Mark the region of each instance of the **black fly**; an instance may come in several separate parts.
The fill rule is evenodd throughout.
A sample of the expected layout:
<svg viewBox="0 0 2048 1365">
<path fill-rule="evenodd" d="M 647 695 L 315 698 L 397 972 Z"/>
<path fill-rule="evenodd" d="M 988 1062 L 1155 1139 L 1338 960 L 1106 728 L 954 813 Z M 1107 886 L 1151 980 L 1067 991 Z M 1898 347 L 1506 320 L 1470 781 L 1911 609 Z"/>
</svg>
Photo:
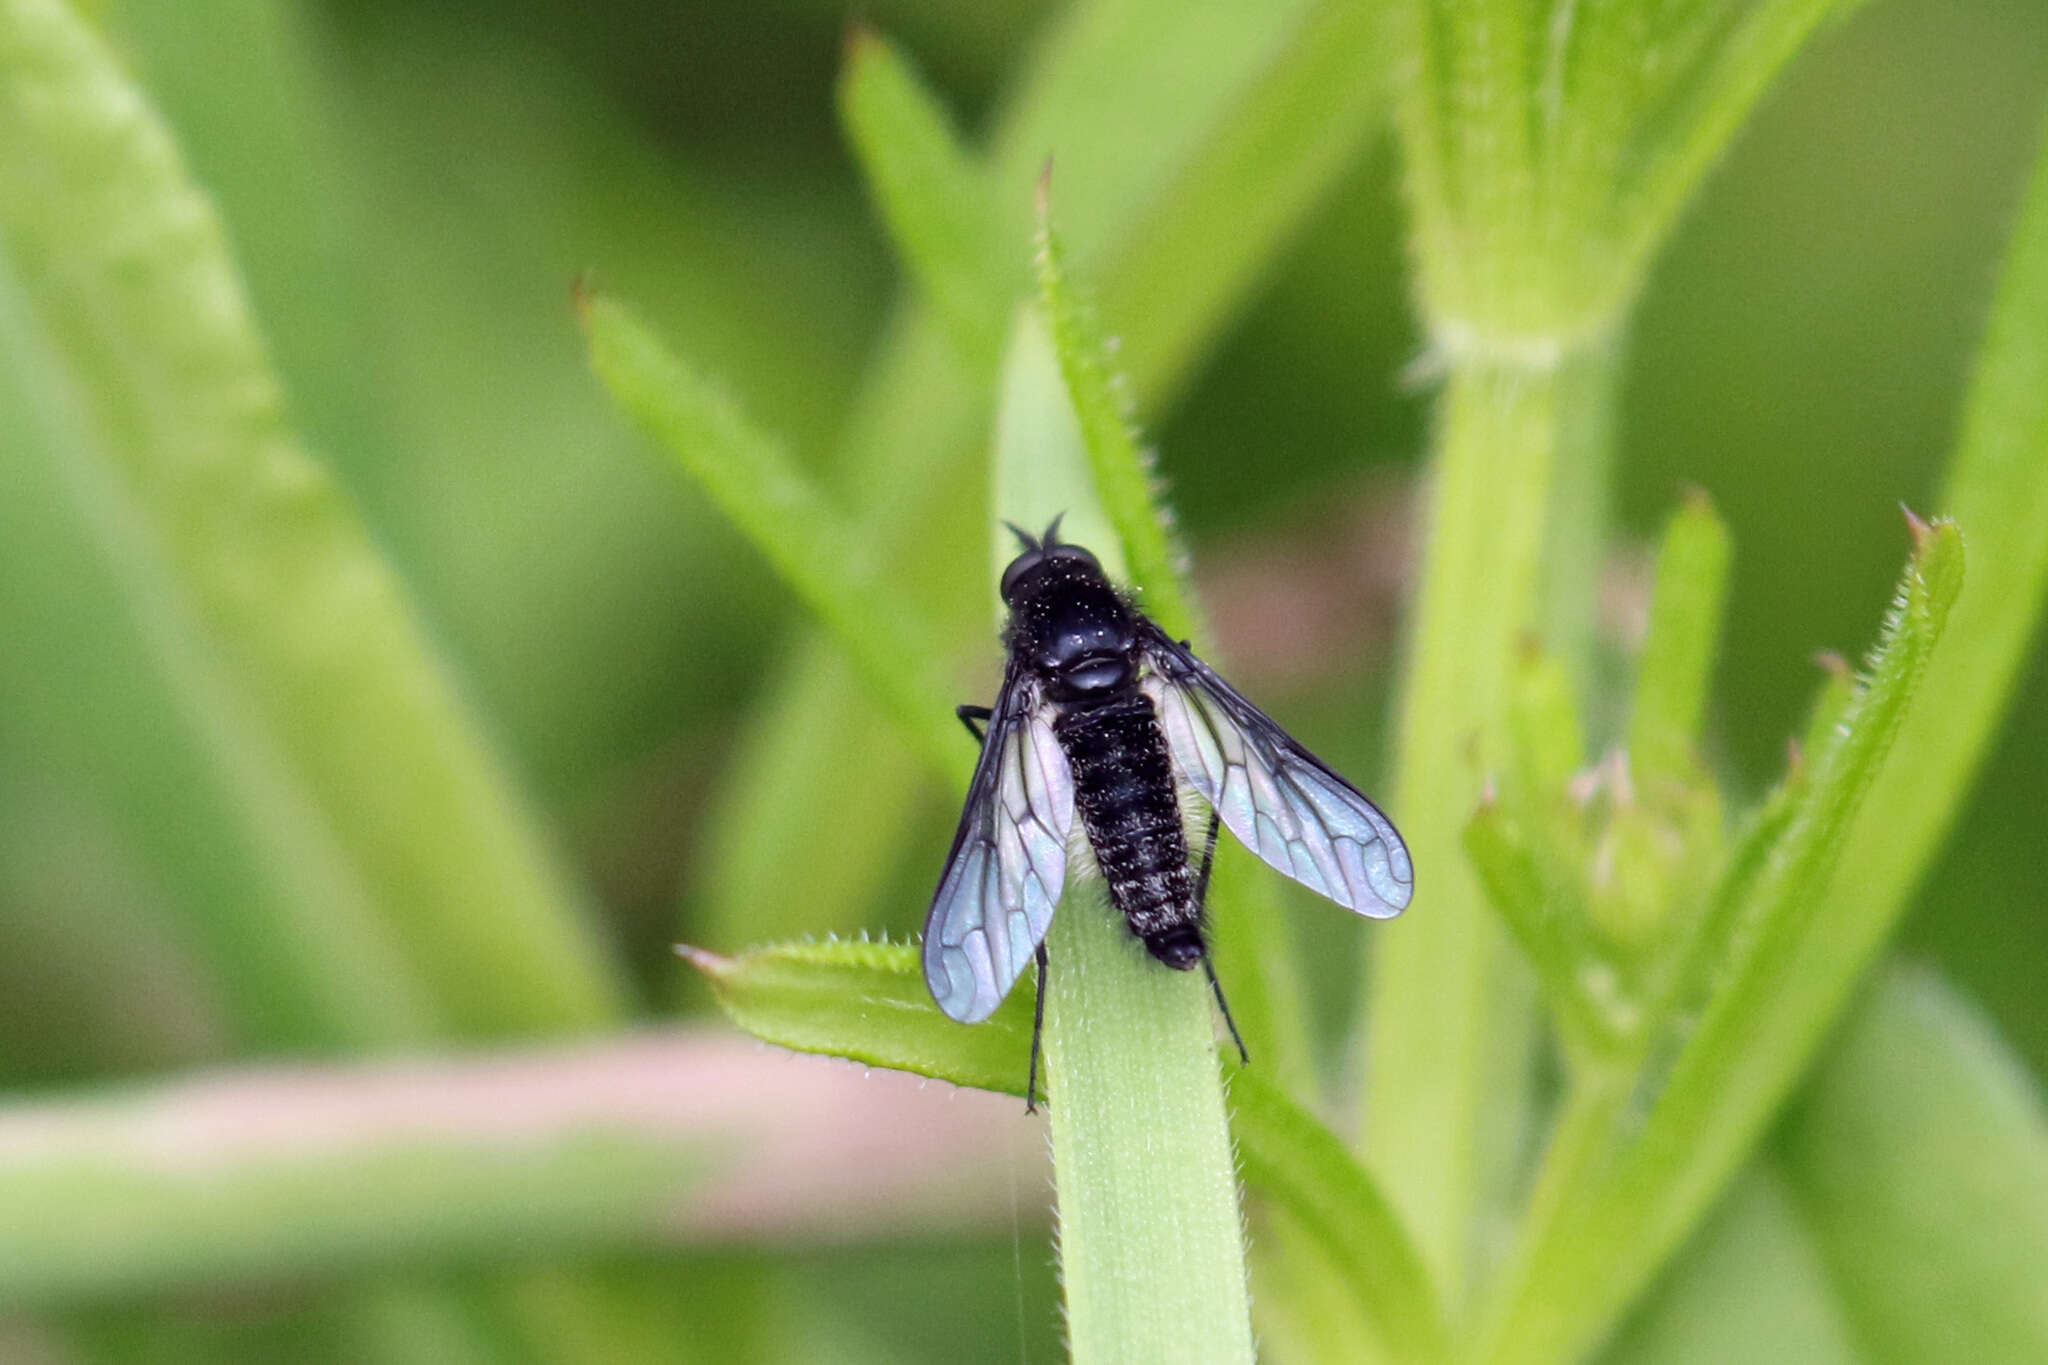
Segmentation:
<svg viewBox="0 0 2048 1365">
<path fill-rule="evenodd" d="M 959 826 L 925 925 L 923 960 L 927 984 L 942 1011 L 969 1024 L 991 1015 L 1031 959 L 1040 969 L 1026 1109 L 1033 1107 L 1046 972 L 1045 936 L 1065 882 L 1075 813 L 1113 904 L 1154 957 L 1180 971 L 1202 964 L 1215 986 L 1204 934 L 1204 899 L 1219 821 L 1274 868 L 1349 909 L 1371 917 L 1392 917 L 1409 904 L 1414 884 L 1409 854 L 1398 833 L 1378 808 L 1119 594 L 1089 550 L 1057 540 L 1058 519 L 1039 539 L 1011 526 L 1024 548 L 1002 576 L 1001 593 L 1009 609 L 1006 673 L 993 709 L 962 705 L 958 713 L 983 746 Z M 1197 793 L 1210 809 L 1199 864 L 1191 864 L 1181 789 Z"/>
</svg>

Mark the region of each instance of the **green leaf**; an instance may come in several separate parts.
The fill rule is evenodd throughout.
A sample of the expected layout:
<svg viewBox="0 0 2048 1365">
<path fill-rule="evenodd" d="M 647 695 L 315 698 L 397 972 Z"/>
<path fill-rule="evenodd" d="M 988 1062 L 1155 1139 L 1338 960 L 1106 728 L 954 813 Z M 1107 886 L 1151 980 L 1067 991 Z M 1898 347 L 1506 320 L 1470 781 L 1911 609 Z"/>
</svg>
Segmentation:
<svg viewBox="0 0 2048 1365">
<path fill-rule="evenodd" d="M 239 1042 L 302 1049 L 391 1046 L 435 1031 L 438 1012 L 291 764 L 263 732 L 242 722 L 247 711 L 188 604 L 165 588 L 175 575 L 139 530 L 147 518 L 116 479 L 73 402 L 73 384 L 2 259 L 0 263 L 0 495 L 0 634 L 0 724 L 12 761 L 62 775 L 78 796 L 103 806 L 133 859 L 147 868 L 175 918 L 172 932 L 202 962 L 227 1032 Z"/>
<path fill-rule="evenodd" d="M 1627 740 L 1631 777 L 1655 796 L 1662 787 L 1687 785 L 1699 770 L 1696 747 L 1721 627 L 1730 563 L 1729 533 L 1704 494 L 1695 492 L 1669 521 L 1659 552 L 1647 634 L 1637 678 Z"/>
<path fill-rule="evenodd" d="M 162 125 L 95 39 L 55 0 L 0 2 L 0 225 L 19 286 L 69 395 L 64 421 L 83 436 L 93 468 L 77 476 L 116 554 L 159 556 L 125 591 L 159 594 L 140 614 L 160 622 L 185 612 L 221 691 L 213 711 L 245 735 L 206 737 L 207 758 L 227 768 L 259 751 L 289 780 L 278 796 L 307 840 L 327 843 L 426 986 L 447 1027 L 472 1033 L 595 1025 L 618 1008 L 618 986 L 579 906 L 412 615 L 403 590 L 330 473 L 297 445 L 210 205 L 192 184 Z M 359 933 L 307 920 L 304 950 Z"/>
<path fill-rule="evenodd" d="M 836 939 L 756 948 L 728 958 L 688 946 L 678 951 L 707 977 L 719 1004 L 737 1025 L 758 1037 L 796 1051 L 832 1055 L 972 1087 L 1023 1096 L 1027 1076 L 1033 997 L 1029 981 L 1019 985 L 989 1020 L 972 1026 L 956 1023 L 939 1012 L 924 981 L 917 945 Z"/>
<path fill-rule="evenodd" d="M 1737 1360 L 1752 1365 L 1864 1365 L 1859 1336 L 1839 1304 L 1828 1268 L 1798 1195 L 1775 1162 L 1752 1163 L 1612 1345 L 1598 1356 L 1603 1365 L 1720 1365 Z"/>
<path fill-rule="evenodd" d="M 850 32 L 839 92 L 840 117 L 898 253 L 966 362 L 979 371 L 995 366 L 1010 313 L 1024 280 L 1021 264 L 1011 264 L 1022 236 L 1004 231 L 987 168 L 959 143 L 943 108 L 893 46 L 873 31 L 858 24 Z"/>
<path fill-rule="evenodd" d="M 748 537 L 844 649 L 870 690 L 924 756 L 942 773 L 963 771 L 966 755 L 946 711 L 945 672 L 926 625 L 880 576 L 879 556 L 795 465 L 777 443 L 750 425 L 729 396 L 684 364 L 623 303 L 601 296 L 585 297 L 580 311 L 589 338 L 592 367 L 622 407 L 648 428 Z"/>
<path fill-rule="evenodd" d="M 1596 1338 L 1697 1222 L 1749 1149 L 1792 1074 L 1786 1047 L 1812 1029 L 1801 957 L 1857 807 L 1870 787 L 1917 692 L 1962 582 L 1962 538 L 1953 523 L 1923 528 L 1864 686 L 1829 746 L 1815 758 L 1811 783 L 1734 913 L 1736 922 L 1755 926 L 1753 937 L 1737 945 L 1737 962 L 1682 1051 L 1642 1130 L 1610 1170 L 1596 1163 L 1580 1168 L 1584 1188 L 1554 1192 L 1520 1256 L 1505 1310 L 1489 1327 L 1482 1360 L 1531 1362 L 1569 1359 Z"/>
<path fill-rule="evenodd" d="M 1981 1016 L 1930 973 L 1899 970 L 1882 979 L 1786 1116 L 1776 1147 L 1869 1359 L 1900 1364 L 1935 1360 L 2017 1361 L 2048 1359 L 2048 1131 L 2039 1087 Z"/>
</svg>

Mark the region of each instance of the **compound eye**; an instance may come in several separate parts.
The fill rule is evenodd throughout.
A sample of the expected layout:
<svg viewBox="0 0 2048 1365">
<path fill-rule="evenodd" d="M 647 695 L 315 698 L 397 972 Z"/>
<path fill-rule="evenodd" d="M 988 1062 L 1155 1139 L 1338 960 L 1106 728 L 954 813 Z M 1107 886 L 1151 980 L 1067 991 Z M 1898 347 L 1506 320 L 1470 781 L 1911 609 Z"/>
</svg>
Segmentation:
<svg viewBox="0 0 2048 1365">
<path fill-rule="evenodd" d="M 1024 575 L 1043 561 L 1046 555 L 1046 551 L 1034 549 L 1025 552 L 1012 561 L 1003 574 L 999 592 L 1006 603 L 1011 600 L 1014 588 Z"/>
</svg>

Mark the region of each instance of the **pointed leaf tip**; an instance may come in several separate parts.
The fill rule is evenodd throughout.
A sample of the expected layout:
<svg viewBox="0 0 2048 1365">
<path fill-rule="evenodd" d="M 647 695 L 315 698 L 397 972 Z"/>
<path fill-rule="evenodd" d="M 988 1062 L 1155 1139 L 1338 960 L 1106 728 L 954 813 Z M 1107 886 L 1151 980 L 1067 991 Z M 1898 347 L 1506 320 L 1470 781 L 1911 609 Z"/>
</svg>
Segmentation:
<svg viewBox="0 0 2048 1365">
<path fill-rule="evenodd" d="M 1929 523 L 1921 518 L 1906 503 L 1900 502 L 1900 509 L 1915 543 L 1916 552 L 1925 552 L 1928 546 L 1931 529 Z"/>
<path fill-rule="evenodd" d="M 570 298 L 579 326 L 587 328 L 590 310 L 597 293 L 594 268 L 586 267 L 572 278 L 570 286 Z"/>
<path fill-rule="evenodd" d="M 880 53 L 883 43 L 877 30 L 862 17 L 855 16 L 848 19 L 843 31 L 841 51 L 843 74 L 850 74 L 852 68 L 864 61 L 871 59 Z"/>
<path fill-rule="evenodd" d="M 1853 680 L 1853 669 L 1845 657 L 1834 650 L 1820 650 L 1812 656 L 1813 663 L 1834 678 L 1848 680 Z"/>
<path fill-rule="evenodd" d="M 736 964 L 734 959 L 688 944 L 678 943 L 673 945 L 673 951 L 691 965 L 709 977 L 720 978 L 730 974 Z"/>
</svg>

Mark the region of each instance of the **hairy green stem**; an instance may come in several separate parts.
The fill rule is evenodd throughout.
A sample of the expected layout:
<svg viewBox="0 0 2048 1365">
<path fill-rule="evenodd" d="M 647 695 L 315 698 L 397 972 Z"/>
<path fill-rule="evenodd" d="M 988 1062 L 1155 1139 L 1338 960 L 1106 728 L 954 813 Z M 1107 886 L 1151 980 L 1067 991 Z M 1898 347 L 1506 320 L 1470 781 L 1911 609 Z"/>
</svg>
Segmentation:
<svg viewBox="0 0 2048 1365">
<path fill-rule="evenodd" d="M 1127 1361 L 1250 1362 L 1253 1358 L 1241 1225 L 1206 985 L 1199 974 L 1164 971 L 1099 899 L 1082 896 L 1064 905 L 1047 940 L 1051 964 L 1044 1046 L 1059 1213 L 1059 1246 L 1072 1360 L 1083 1364 Z"/>
<path fill-rule="evenodd" d="M 1602 350 L 1536 366 L 1506 357 L 1455 356 L 1439 411 L 1427 522 L 1429 540 L 1405 681 L 1393 812 L 1415 856 L 1420 892 L 1408 915 L 1375 937 L 1375 984 L 1369 1002 L 1366 1130 L 1373 1164 L 1386 1179 L 1451 1304 L 1463 1295 L 1472 1216 L 1486 1197 L 1522 1108 L 1517 1088 L 1529 1035 L 1527 976 L 1511 957 L 1461 845 L 1462 830 L 1479 802 L 1486 771 L 1500 763 L 1509 675 L 1518 645 L 1538 620 L 1545 528 L 1556 470 L 1594 457 L 1566 444 L 1571 435 L 1605 430 L 1585 409 L 1606 400 L 1611 361 Z"/>
</svg>

